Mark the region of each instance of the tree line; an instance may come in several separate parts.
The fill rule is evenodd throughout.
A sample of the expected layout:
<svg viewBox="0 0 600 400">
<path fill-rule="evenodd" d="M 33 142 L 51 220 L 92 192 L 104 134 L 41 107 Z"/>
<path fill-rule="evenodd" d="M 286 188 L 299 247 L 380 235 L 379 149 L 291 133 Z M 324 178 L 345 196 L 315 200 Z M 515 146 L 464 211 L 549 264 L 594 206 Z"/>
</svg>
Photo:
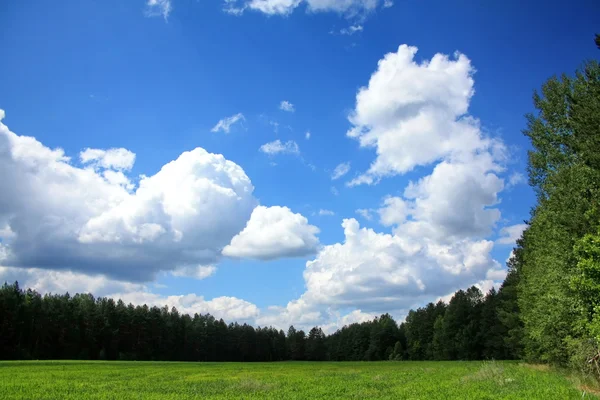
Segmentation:
<svg viewBox="0 0 600 400">
<path fill-rule="evenodd" d="M 285 332 L 271 328 L 255 328 L 246 324 L 228 324 L 209 315 L 185 315 L 174 309 L 129 305 L 107 298 L 95 298 L 89 294 L 41 295 L 32 290 L 22 291 L 17 284 L 5 284 L 0 291 L 0 358 L 164 360 L 208 361 L 347 360 L 435 360 L 522 359 L 576 368 L 600 376 L 600 64 L 594 60 L 583 63 L 574 76 L 551 77 L 533 97 L 535 112 L 527 115 L 527 125 L 523 132 L 532 142 L 528 157 L 529 183 L 536 192 L 537 200 L 522 236 L 518 241 L 508 262 L 508 274 L 501 287 L 484 295 L 475 287 L 455 293 L 448 303 L 438 302 L 409 312 L 405 321 L 399 324 L 388 314 L 367 322 L 348 325 L 328 336 L 318 326 L 306 332 L 291 327 Z M 596 35 L 595 43 L 600 49 L 600 36 Z"/>
<path fill-rule="evenodd" d="M 122 301 L 85 294 L 68 295 L 48 294 L 43 296 L 32 289 L 22 290 L 16 281 L 13 285 L 5 283 L 0 290 L 0 359 L 78 359 L 182 361 L 279 361 L 288 360 L 333 361 L 380 360 L 441 360 L 499 358 L 514 358 L 519 356 L 504 335 L 508 330 L 505 319 L 500 316 L 511 312 L 517 300 L 506 285 L 497 292 L 493 289 L 484 297 L 477 287 L 458 291 L 447 304 L 440 302 L 410 312 L 405 322 L 399 325 L 388 313 L 367 322 L 350 324 L 328 336 L 320 327 L 313 327 L 308 333 L 290 326 L 287 332 L 270 327 L 256 328 L 247 324 L 227 323 L 208 314 L 185 315 L 174 308 L 126 304 Z"/>
</svg>

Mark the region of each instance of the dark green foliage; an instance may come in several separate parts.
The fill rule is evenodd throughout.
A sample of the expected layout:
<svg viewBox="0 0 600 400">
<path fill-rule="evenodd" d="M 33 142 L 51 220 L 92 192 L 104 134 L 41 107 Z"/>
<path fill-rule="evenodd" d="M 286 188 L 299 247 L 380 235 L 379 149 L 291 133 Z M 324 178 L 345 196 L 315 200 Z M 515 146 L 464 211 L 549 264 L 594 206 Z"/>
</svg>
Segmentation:
<svg viewBox="0 0 600 400">
<path fill-rule="evenodd" d="M 326 337 L 321 328 L 315 327 L 310 330 L 308 337 L 306 341 L 306 358 L 311 361 L 323 361 L 327 359 L 327 355 L 326 342 L 325 344 Z"/>
<path fill-rule="evenodd" d="M 231 324 L 227 326 L 223 320 L 217 320 L 210 315 L 182 315 L 175 309 L 129 305 L 106 298 L 94 298 L 91 294 L 63 295 L 41 295 L 32 290 L 22 291 L 17 283 L 10 285 L 5 283 L 0 289 L 0 359 L 158 360 L 205 361 L 276 361 L 288 359 L 288 351 L 285 334 L 273 328 L 255 328 L 249 325 Z"/>
<path fill-rule="evenodd" d="M 476 287 L 457 292 L 447 305 L 441 301 L 410 312 L 406 321 L 399 326 L 388 313 L 371 321 L 348 325 L 327 337 L 319 326 L 312 328 L 307 335 L 291 325 L 286 336 L 283 331 L 235 323 L 228 324 L 209 315 L 181 315 L 177 309 L 127 305 L 109 298 L 94 298 L 91 294 L 61 295 L 41 295 L 31 290 L 24 291 L 16 284 L 3 284 L 0 294 L 0 359 L 46 359 L 192 361 L 237 361 L 241 362 L 295 360 L 325 361 L 434 360 L 497 358 L 512 358 L 515 354 L 512 350 L 512 343 L 500 336 L 512 328 L 504 324 L 499 316 L 501 310 L 510 310 L 505 305 L 509 301 L 504 287 L 497 293 L 493 290 L 484 298 Z"/>
</svg>

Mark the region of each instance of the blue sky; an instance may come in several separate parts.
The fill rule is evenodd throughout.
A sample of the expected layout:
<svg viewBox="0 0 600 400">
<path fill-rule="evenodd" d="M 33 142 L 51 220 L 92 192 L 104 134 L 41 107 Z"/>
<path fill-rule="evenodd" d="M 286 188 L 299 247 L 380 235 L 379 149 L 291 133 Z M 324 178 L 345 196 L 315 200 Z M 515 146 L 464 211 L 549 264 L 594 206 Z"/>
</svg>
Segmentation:
<svg viewBox="0 0 600 400">
<path fill-rule="evenodd" d="M 46 292 L 85 291 L 153 304 L 169 303 L 187 312 L 209 312 L 227 319 L 284 327 L 290 323 L 335 327 L 388 311 L 402 318 L 406 310 L 476 283 L 485 290 L 501 281 L 505 261 L 535 199 L 526 182 L 525 113 L 532 111 L 531 93 L 553 74 L 572 73 L 584 59 L 598 58 L 593 42 L 600 6 L 594 1 L 531 3 L 516 2 L 332 0 L 181 0 L 81 1 L 67 0 L 59 2 L 6 2 L 0 6 L 0 108 L 5 114 L 0 126 L 0 277 Z"/>
</svg>

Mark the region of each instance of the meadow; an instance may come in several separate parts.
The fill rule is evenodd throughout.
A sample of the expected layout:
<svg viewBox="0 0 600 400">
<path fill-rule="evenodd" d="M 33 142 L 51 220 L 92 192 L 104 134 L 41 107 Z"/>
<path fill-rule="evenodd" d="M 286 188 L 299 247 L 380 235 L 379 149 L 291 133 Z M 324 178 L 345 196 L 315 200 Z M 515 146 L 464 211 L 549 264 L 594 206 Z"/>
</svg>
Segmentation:
<svg viewBox="0 0 600 400">
<path fill-rule="evenodd" d="M 559 373 L 540 367 L 530 366 L 517 362 L 341 362 L 222 363 L 131 362 L 72 361 L 15 361 L 0 363 L 0 399 L 231 399 L 249 398 L 278 399 L 569 399 L 596 398 L 574 381 Z"/>
</svg>

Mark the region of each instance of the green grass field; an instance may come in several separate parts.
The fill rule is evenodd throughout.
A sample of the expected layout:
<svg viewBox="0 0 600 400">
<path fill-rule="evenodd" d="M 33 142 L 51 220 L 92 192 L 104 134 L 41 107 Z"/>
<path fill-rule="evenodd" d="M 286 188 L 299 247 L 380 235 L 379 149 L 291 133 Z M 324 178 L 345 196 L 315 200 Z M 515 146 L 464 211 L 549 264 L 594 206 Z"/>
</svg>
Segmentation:
<svg viewBox="0 0 600 400">
<path fill-rule="evenodd" d="M 201 399 L 205 398 L 224 399 L 256 398 L 275 399 L 533 399 L 571 399 L 596 398 L 586 394 L 573 382 L 560 374 L 514 362 L 367 362 L 345 363 L 192 363 L 124 362 L 31 361 L 27 362 L 0 362 L 0 399 Z"/>
</svg>

